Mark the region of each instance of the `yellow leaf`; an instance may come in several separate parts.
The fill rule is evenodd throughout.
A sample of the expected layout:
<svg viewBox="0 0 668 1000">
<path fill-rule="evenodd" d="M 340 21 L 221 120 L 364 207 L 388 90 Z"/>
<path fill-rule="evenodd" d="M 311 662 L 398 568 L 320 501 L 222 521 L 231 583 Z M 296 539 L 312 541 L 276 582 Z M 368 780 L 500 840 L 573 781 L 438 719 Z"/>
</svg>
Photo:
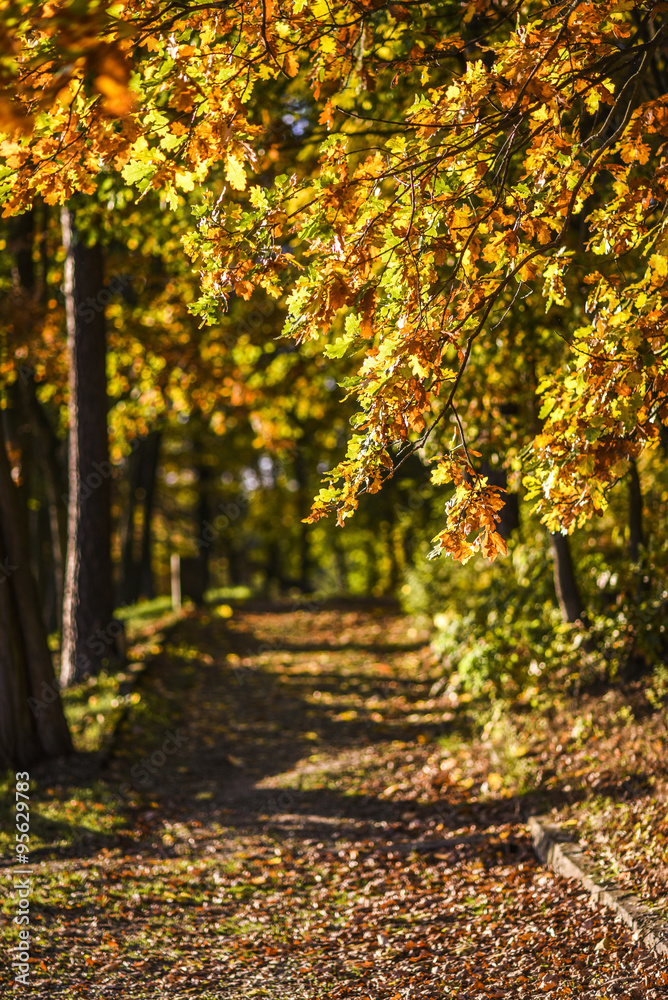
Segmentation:
<svg viewBox="0 0 668 1000">
<path fill-rule="evenodd" d="M 593 90 L 589 90 L 585 96 L 585 105 L 588 113 L 591 115 L 595 114 L 600 105 L 600 99 L 598 93 Z"/>
<path fill-rule="evenodd" d="M 188 171 L 181 172 L 177 171 L 175 177 L 176 186 L 187 192 L 194 190 L 194 175 Z"/>
<path fill-rule="evenodd" d="M 650 266 L 654 272 L 661 276 L 665 276 L 668 275 L 668 257 L 666 257 L 661 254 L 654 254 L 650 256 L 649 261 Z"/>
<path fill-rule="evenodd" d="M 235 154 L 228 154 L 226 158 L 225 174 L 232 187 L 237 190 L 245 190 L 247 181 L 246 174 L 241 161 Z"/>
<path fill-rule="evenodd" d="M 487 783 L 491 791 L 498 791 L 503 785 L 503 778 L 499 773 L 493 772 L 487 775 Z"/>
<path fill-rule="evenodd" d="M 265 192 L 263 188 L 259 186 L 253 186 L 250 190 L 250 200 L 253 207 L 264 210 L 268 209 L 268 200 Z"/>
<path fill-rule="evenodd" d="M 422 365 L 419 359 L 415 357 L 411 357 L 409 362 L 412 372 L 417 378 L 424 379 L 428 378 L 429 374 L 429 370 Z"/>
<path fill-rule="evenodd" d="M 453 478 L 451 464 L 449 460 L 441 460 L 436 468 L 431 472 L 431 482 L 437 485 L 446 484 L 450 482 Z"/>
</svg>

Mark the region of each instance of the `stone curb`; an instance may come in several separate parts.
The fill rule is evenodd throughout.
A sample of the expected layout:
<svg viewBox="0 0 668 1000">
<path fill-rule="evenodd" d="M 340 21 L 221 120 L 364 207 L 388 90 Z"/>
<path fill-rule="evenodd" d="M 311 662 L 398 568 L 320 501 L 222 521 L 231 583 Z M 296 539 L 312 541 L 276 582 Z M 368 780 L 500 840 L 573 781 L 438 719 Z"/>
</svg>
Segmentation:
<svg viewBox="0 0 668 1000">
<path fill-rule="evenodd" d="M 578 846 L 570 841 L 564 831 L 550 823 L 544 817 L 530 816 L 527 823 L 532 836 L 535 850 L 540 860 L 558 874 L 579 881 L 593 898 L 617 913 L 633 932 L 635 937 L 643 941 L 649 949 L 657 954 L 668 956 L 668 926 L 633 894 L 616 888 L 610 883 L 602 883 L 597 880 L 592 863 Z"/>
</svg>

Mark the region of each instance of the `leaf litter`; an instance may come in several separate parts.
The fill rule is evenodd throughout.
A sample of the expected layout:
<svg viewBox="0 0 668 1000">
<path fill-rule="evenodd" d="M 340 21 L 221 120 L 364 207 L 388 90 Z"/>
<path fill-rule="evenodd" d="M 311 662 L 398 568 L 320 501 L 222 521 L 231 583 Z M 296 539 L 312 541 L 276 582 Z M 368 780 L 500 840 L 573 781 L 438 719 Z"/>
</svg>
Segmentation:
<svg viewBox="0 0 668 1000">
<path fill-rule="evenodd" d="M 594 908 L 582 888 L 543 869 L 534 856 L 521 813 L 521 797 L 508 790 L 502 766 L 493 764 L 487 745 L 473 737 L 471 712 L 431 693 L 441 672 L 427 644 L 428 635 L 408 619 L 388 610 L 324 605 L 316 610 L 285 607 L 237 610 L 229 621 L 197 612 L 179 625 L 172 644 L 145 675 L 141 704 L 123 722 L 111 760 L 97 779 L 113 790 L 134 782 L 118 807 L 121 819 L 113 832 L 92 831 L 72 846 L 44 848 L 35 855 L 32 901 L 31 990 L 33 996 L 258 998 L 320 1000 L 490 1000 L 498 997 L 595 998 L 668 996 L 668 970 L 605 910 Z M 72 796 L 91 775 L 77 763 L 36 771 L 35 809 L 47 798 Z M 184 743 L 143 783 L 131 775 L 160 748 L 166 728 L 178 726 Z M 20 995 L 3 971 L 4 997 Z M 9 920 L 3 934 L 10 945 L 16 936 Z M 6 918 L 14 913 L 11 896 L 2 902 Z"/>
</svg>

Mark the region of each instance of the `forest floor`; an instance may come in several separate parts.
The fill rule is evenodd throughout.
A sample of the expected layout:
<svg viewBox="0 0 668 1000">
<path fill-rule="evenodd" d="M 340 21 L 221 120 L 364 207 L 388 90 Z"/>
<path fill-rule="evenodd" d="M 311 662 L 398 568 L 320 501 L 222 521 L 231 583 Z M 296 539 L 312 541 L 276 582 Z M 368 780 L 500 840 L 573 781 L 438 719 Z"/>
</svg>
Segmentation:
<svg viewBox="0 0 668 1000">
<path fill-rule="evenodd" d="M 86 753 L 31 775 L 31 996 L 36 997 L 184 997 L 289 1000 L 487 1000 L 491 998 L 668 998 L 668 970 L 577 885 L 541 867 L 534 855 L 524 819 L 531 810 L 557 809 L 563 822 L 579 825 L 582 802 L 598 802 L 591 843 L 599 843 L 606 808 L 622 819 L 654 802 L 634 859 L 621 865 L 659 908 L 665 903 L 666 819 L 652 782 L 664 780 L 665 711 L 639 722 L 641 687 L 567 710 L 539 719 L 528 710 L 514 721 L 490 714 L 482 731 L 474 704 L 437 683 L 442 673 L 427 644 L 427 631 L 389 608 L 325 604 L 303 608 L 271 606 L 191 614 L 178 624 L 139 680 L 109 753 Z M 7 948 L 16 942 L 16 897 L 3 891 L 3 949 L 0 966 L 4 998 L 24 995 L 25 987 L 8 985 Z M 5 846 L 3 884 L 19 870 Z M 653 760 L 638 750 L 641 734 Z"/>
</svg>

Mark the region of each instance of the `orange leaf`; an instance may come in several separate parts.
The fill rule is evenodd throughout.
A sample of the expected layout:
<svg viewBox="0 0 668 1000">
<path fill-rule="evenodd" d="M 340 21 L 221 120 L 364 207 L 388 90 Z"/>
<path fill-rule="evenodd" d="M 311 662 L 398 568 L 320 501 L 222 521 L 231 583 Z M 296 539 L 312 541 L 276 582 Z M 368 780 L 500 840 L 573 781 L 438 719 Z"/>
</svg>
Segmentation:
<svg viewBox="0 0 668 1000">
<path fill-rule="evenodd" d="M 331 129 L 333 125 L 333 111 L 331 101 L 328 99 L 318 119 L 319 124 L 323 124 L 327 125 L 328 129 Z"/>
</svg>

